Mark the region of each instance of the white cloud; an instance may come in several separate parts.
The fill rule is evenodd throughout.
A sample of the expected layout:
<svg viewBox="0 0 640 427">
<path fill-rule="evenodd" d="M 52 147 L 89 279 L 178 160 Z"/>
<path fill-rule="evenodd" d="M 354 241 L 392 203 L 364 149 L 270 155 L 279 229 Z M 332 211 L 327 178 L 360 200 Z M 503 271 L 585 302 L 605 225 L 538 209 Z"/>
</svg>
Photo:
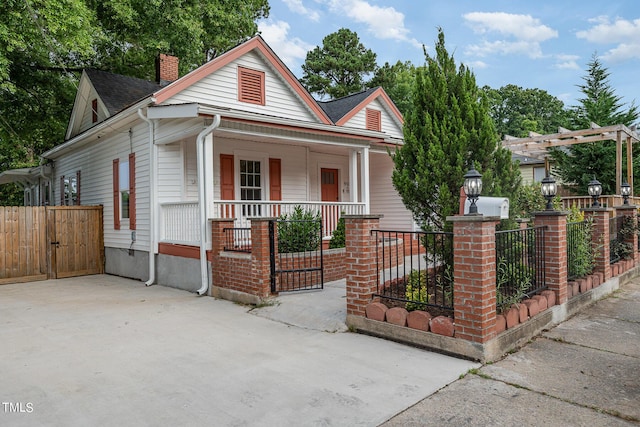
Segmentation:
<svg viewBox="0 0 640 427">
<path fill-rule="evenodd" d="M 488 64 L 482 61 L 472 61 L 464 65 L 466 65 L 473 69 L 484 69 L 488 67 Z"/>
<path fill-rule="evenodd" d="M 263 20 L 258 23 L 258 28 L 262 36 L 267 43 L 287 66 L 292 69 L 296 67 L 303 62 L 308 51 L 312 50 L 315 46 L 307 43 L 297 37 L 289 38 L 288 34 L 290 27 L 287 22 L 281 21 Z"/>
<path fill-rule="evenodd" d="M 620 62 L 632 58 L 640 58 L 640 19 L 636 19 L 632 21 L 617 17 L 613 23 L 607 16 L 600 16 L 589 21 L 595 25 L 588 29 L 576 32 L 576 37 L 593 43 L 604 44 L 614 44 L 615 46 L 602 55 L 602 59 L 614 62 Z"/>
<path fill-rule="evenodd" d="M 311 9 L 307 8 L 302 2 L 302 0 L 282 0 L 292 12 L 302 15 L 306 16 L 313 21 L 318 22 L 320 19 L 320 15 L 318 11 Z"/>
<path fill-rule="evenodd" d="M 364 0 L 327 0 L 330 10 L 335 13 L 344 14 L 356 22 L 365 24 L 369 32 L 379 39 L 387 39 L 408 42 L 416 47 L 421 48 L 422 44 L 415 39 L 410 37 L 410 31 L 405 27 L 404 20 L 404 14 L 391 7 L 381 7 L 373 5 Z"/>
<path fill-rule="evenodd" d="M 553 68 L 562 69 L 572 69 L 579 70 L 581 69 L 577 62 L 580 57 L 576 55 L 559 54 L 554 56 L 557 61 Z"/>
<path fill-rule="evenodd" d="M 540 43 L 559 36 L 557 31 L 543 24 L 537 19 L 529 15 L 510 14 L 502 12 L 472 12 L 462 16 L 475 33 L 483 35 L 498 34 L 505 39 L 492 41 L 485 40 L 478 44 L 467 46 L 466 52 L 473 55 L 484 56 L 495 53 L 506 54 L 522 54 L 534 59 L 543 57 Z"/>
</svg>

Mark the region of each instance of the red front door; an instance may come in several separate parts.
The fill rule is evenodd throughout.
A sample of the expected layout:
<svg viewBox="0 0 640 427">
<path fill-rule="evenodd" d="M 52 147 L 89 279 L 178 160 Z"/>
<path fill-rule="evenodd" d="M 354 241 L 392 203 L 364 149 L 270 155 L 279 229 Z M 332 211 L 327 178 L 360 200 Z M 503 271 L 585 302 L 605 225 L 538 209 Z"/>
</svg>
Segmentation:
<svg viewBox="0 0 640 427">
<path fill-rule="evenodd" d="M 321 200 L 324 201 L 335 202 L 339 201 L 338 169 L 329 169 L 321 168 Z"/>
</svg>

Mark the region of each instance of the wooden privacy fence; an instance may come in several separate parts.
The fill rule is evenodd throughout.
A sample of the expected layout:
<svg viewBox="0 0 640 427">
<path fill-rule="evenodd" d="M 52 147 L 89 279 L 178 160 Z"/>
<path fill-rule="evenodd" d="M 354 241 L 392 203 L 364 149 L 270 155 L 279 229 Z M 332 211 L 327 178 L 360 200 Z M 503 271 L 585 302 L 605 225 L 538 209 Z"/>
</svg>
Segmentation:
<svg viewBox="0 0 640 427">
<path fill-rule="evenodd" d="M 104 273 L 104 250 L 101 206 L 56 206 L 54 207 L 0 207 L 0 284 L 68 277 Z"/>
</svg>

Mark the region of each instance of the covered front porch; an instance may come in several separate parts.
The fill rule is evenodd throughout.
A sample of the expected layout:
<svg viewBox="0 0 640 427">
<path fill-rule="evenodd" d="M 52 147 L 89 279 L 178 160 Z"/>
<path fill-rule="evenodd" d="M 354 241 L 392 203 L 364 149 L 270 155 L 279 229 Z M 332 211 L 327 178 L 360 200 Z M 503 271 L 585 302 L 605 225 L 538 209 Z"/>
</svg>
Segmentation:
<svg viewBox="0 0 640 427">
<path fill-rule="evenodd" d="M 372 142 L 382 142 L 367 131 L 351 129 L 328 133 L 325 126 L 321 129 L 303 129 L 287 126 L 250 122 L 222 116 L 219 126 L 205 136 L 199 153 L 197 132 L 210 122 L 204 117 L 195 118 L 186 135 L 179 137 L 164 137 L 169 129 L 161 120 L 155 139 L 157 173 L 157 242 L 193 246 L 201 246 L 203 225 L 199 194 L 204 194 L 204 219 L 233 219 L 236 228 L 249 228 L 251 219 L 274 217 L 291 214 L 297 206 L 319 215 L 322 219 L 323 239 L 329 240 L 336 228 L 341 214 L 367 214 L 370 210 L 370 146 Z M 206 248 L 211 249 L 211 231 L 206 229 Z M 387 153 L 374 155 L 388 158 Z M 198 183 L 203 176 L 203 189 Z"/>
</svg>

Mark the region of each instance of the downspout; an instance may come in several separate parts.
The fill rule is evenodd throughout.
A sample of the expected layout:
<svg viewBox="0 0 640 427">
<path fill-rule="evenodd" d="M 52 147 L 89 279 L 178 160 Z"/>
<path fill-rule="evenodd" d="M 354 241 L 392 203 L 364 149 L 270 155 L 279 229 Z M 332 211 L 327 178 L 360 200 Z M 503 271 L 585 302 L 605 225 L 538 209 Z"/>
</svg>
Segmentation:
<svg viewBox="0 0 640 427">
<path fill-rule="evenodd" d="M 139 117 L 148 124 L 149 132 L 149 186 L 150 190 L 149 197 L 150 199 L 149 204 L 150 208 L 149 227 L 149 278 L 145 285 L 150 287 L 155 281 L 155 246 L 156 232 L 155 228 L 156 218 L 155 198 L 156 188 L 155 171 L 156 147 L 154 143 L 154 126 L 153 121 L 144 116 L 140 107 L 137 111 Z"/>
<path fill-rule="evenodd" d="M 206 233 L 207 229 L 206 206 L 204 149 L 205 137 L 216 129 L 220 124 L 221 119 L 220 115 L 216 114 L 212 124 L 199 133 L 196 140 L 197 148 L 197 161 L 198 183 L 199 212 L 200 228 L 200 257 L 201 279 L 201 288 L 197 290 L 197 294 L 201 296 L 205 294 L 209 287 L 209 279 L 206 255 Z"/>
</svg>

